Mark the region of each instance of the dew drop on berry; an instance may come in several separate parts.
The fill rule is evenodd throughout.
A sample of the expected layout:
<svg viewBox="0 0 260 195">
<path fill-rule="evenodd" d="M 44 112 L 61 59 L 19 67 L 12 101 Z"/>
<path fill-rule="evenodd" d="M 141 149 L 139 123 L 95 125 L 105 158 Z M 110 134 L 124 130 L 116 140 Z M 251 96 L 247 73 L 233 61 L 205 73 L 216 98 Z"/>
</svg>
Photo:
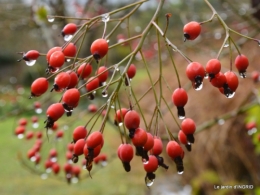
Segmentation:
<svg viewBox="0 0 260 195">
<path fill-rule="evenodd" d="M 240 72 L 239 74 L 241 78 L 246 78 L 246 72 Z"/>
<path fill-rule="evenodd" d="M 178 171 L 177 173 L 181 175 L 182 173 L 183 175 L 184 171 Z"/>
<path fill-rule="evenodd" d="M 23 139 L 24 138 L 24 134 L 18 134 L 17 137 L 19 139 Z"/>
<path fill-rule="evenodd" d="M 48 178 L 48 174 L 44 173 L 42 174 L 41 175 L 41 179 L 46 180 Z"/>
<path fill-rule="evenodd" d="M 147 165 L 149 161 L 147 161 L 144 157 L 142 160 L 142 161 L 145 166 L 146 163 Z"/>
<path fill-rule="evenodd" d="M 30 161 L 35 162 L 36 161 L 36 157 L 34 156 L 30 158 Z"/>
<path fill-rule="evenodd" d="M 52 169 L 50 168 L 48 168 L 44 171 L 47 173 L 51 173 Z"/>
<path fill-rule="evenodd" d="M 103 167 L 107 166 L 107 161 L 102 161 L 101 164 Z"/>
<path fill-rule="evenodd" d="M 36 122 L 32 124 L 33 129 L 34 128 L 38 128 L 39 127 L 39 123 L 37 122 Z"/>
<path fill-rule="evenodd" d="M 145 179 L 146 186 L 149 187 L 153 185 L 154 181 L 154 179 L 149 179 L 147 176 Z"/>
<path fill-rule="evenodd" d="M 38 114 L 41 114 L 42 113 L 42 109 L 41 108 L 37 108 L 36 110 L 35 108 L 35 112 Z"/>
<path fill-rule="evenodd" d="M 124 125 L 123 124 L 123 122 L 121 122 L 117 125 L 120 126 Z"/>
<path fill-rule="evenodd" d="M 201 90 L 203 87 L 203 83 L 201 83 L 201 84 L 195 87 L 194 89 L 197 91 Z"/>
<path fill-rule="evenodd" d="M 204 79 L 208 79 L 209 78 L 209 74 L 207 72 L 204 77 Z"/>
<path fill-rule="evenodd" d="M 185 116 L 181 115 L 178 115 L 178 118 L 181 120 L 185 119 Z"/>
<path fill-rule="evenodd" d="M 235 94 L 235 92 L 229 94 L 228 93 L 227 98 L 233 98 Z"/>
<path fill-rule="evenodd" d="M 64 41 L 70 41 L 72 39 L 73 35 L 69 34 L 64 36 Z"/>
<path fill-rule="evenodd" d="M 29 66 L 33 66 L 36 62 L 36 60 L 29 60 L 24 62 L 27 64 L 25 65 Z"/>
<path fill-rule="evenodd" d="M 47 16 L 48 23 L 49 22 L 51 23 L 54 22 L 55 18 L 52 16 Z"/>
<path fill-rule="evenodd" d="M 109 13 L 105 13 L 107 14 L 103 14 L 102 17 L 102 22 L 106 22 L 105 23 L 109 21 L 110 20 L 110 16 Z"/>
<path fill-rule="evenodd" d="M 72 60 L 70 59 L 66 59 L 66 62 L 70 62 Z"/>
<path fill-rule="evenodd" d="M 71 180 L 72 183 L 74 184 L 78 183 L 79 179 L 77 177 L 73 177 Z"/>
<path fill-rule="evenodd" d="M 51 157 L 50 161 L 53 162 L 57 162 L 57 157 Z"/>
</svg>

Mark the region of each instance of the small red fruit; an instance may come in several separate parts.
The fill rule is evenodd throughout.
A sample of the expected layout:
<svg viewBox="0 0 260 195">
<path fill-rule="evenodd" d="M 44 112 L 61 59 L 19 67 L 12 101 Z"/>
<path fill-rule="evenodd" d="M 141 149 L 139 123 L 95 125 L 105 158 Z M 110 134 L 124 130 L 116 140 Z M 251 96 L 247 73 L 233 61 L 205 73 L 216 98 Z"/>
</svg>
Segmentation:
<svg viewBox="0 0 260 195">
<path fill-rule="evenodd" d="M 184 26 L 183 30 L 184 36 L 184 41 L 187 40 L 193 40 L 197 38 L 200 34 L 201 30 L 201 27 L 200 23 L 196 22 L 197 21 L 193 21 L 188 23 Z"/>
<path fill-rule="evenodd" d="M 86 86 L 87 91 L 89 92 L 94 90 L 98 88 L 99 86 L 99 80 L 96 76 L 96 78 L 94 77 L 92 77 L 88 79 Z"/>
<path fill-rule="evenodd" d="M 66 112 L 67 112 L 67 116 L 70 116 L 72 114 L 73 108 L 77 107 L 80 99 L 80 93 L 78 89 L 74 88 L 66 90 L 62 97 L 63 106 Z"/>
<path fill-rule="evenodd" d="M 77 140 L 81 139 L 85 139 L 87 135 L 87 129 L 83 126 L 80 126 L 76 127 L 73 131 L 73 140 L 74 144 Z"/>
<path fill-rule="evenodd" d="M 218 73 L 214 75 L 214 76 L 210 81 L 213 86 L 219 88 L 223 87 L 224 85 L 227 81 L 225 75 L 221 72 Z"/>
<path fill-rule="evenodd" d="M 197 62 L 193 62 L 189 64 L 186 69 L 186 74 L 189 79 L 192 82 L 193 86 L 196 90 L 200 90 L 202 88 L 203 80 L 205 75 L 205 71 L 203 66 L 199 63 Z"/>
<path fill-rule="evenodd" d="M 43 77 L 41 77 L 37 79 L 32 83 L 31 88 L 31 97 L 36 97 L 40 96 L 45 93 L 48 89 L 48 86 L 49 84 L 47 79 Z"/>
<path fill-rule="evenodd" d="M 67 87 L 68 89 L 76 87 L 76 86 L 78 82 L 78 77 L 76 73 L 74 71 L 70 70 L 69 71 L 65 72 L 69 74 L 70 78 L 70 82 L 68 86 Z"/>
<path fill-rule="evenodd" d="M 135 129 L 134 135 L 132 139 L 132 141 L 133 145 L 137 147 L 141 147 L 144 146 L 147 140 L 147 135 L 146 131 L 139 127 L 140 128 Z"/>
<path fill-rule="evenodd" d="M 62 48 L 60 47 L 54 47 L 52 48 L 48 51 L 46 55 L 46 59 L 49 65 L 51 55 L 56 51 L 62 51 Z"/>
<path fill-rule="evenodd" d="M 87 137 L 86 142 L 86 143 L 88 147 L 93 149 L 99 145 L 102 144 L 103 140 L 104 142 L 103 138 L 103 134 L 101 132 L 97 131 L 96 131 L 92 133 Z"/>
<path fill-rule="evenodd" d="M 62 30 L 62 36 L 71 35 L 73 35 L 77 30 L 77 25 L 73 23 L 69 23 L 67 24 L 66 24 Z"/>
<path fill-rule="evenodd" d="M 46 122 L 45 120 L 46 126 L 46 128 L 51 128 L 54 124 L 54 122 L 58 120 L 64 113 L 65 112 L 62 104 L 60 103 L 55 103 L 51 105 L 50 105 L 47 110 L 46 112 L 47 118 Z"/>
<path fill-rule="evenodd" d="M 107 69 L 107 67 L 103 66 L 102 66 L 98 68 L 97 73 L 100 84 L 101 83 L 107 82 L 106 81 L 109 75 L 109 73 Z"/>
<path fill-rule="evenodd" d="M 59 72 L 61 73 L 57 74 L 54 80 L 53 89 L 51 91 L 55 90 L 55 91 L 59 92 L 62 91 L 68 87 L 70 83 L 70 75 L 66 72 Z"/>
<path fill-rule="evenodd" d="M 124 123 L 127 128 L 127 129 L 132 130 L 134 130 L 139 127 L 140 123 L 140 117 L 138 113 L 134 110 L 132 110 L 128 111 L 125 115 L 124 119 Z"/>
<path fill-rule="evenodd" d="M 221 64 L 219 60 L 217 59 L 212 59 L 208 61 L 206 65 L 205 69 L 208 74 L 208 75 L 210 78 L 210 80 L 214 78 L 216 74 L 218 74 L 220 72 L 221 68 Z"/>
<path fill-rule="evenodd" d="M 154 143 L 153 147 L 150 152 L 151 154 L 157 156 L 161 154 L 163 150 L 163 144 L 161 139 L 157 137 L 154 137 Z"/>
<path fill-rule="evenodd" d="M 182 88 L 178 88 L 176 89 L 175 89 L 172 95 L 172 101 L 177 108 L 178 112 L 178 117 L 181 119 L 185 118 L 185 112 L 184 107 L 188 101 L 188 96 L 186 91 Z"/>
<path fill-rule="evenodd" d="M 28 61 L 37 60 L 40 55 L 40 53 L 36 50 L 31 50 L 26 53 L 20 53 L 23 54 L 23 58 L 17 61 L 21 61 L 22 59 L 26 61 Z"/>
<path fill-rule="evenodd" d="M 114 122 L 115 125 L 119 125 L 122 124 L 123 121 L 125 116 L 128 111 L 128 109 L 124 108 L 119 109 L 121 110 L 117 110 L 115 115 Z"/>
<path fill-rule="evenodd" d="M 118 156 L 122 162 L 124 167 L 125 171 L 129 172 L 131 169 L 130 162 L 133 158 L 134 154 L 134 150 L 132 146 L 129 144 L 121 144 L 118 148 L 117 152 Z"/>
<path fill-rule="evenodd" d="M 52 53 L 49 60 L 49 65 L 53 68 L 59 68 L 64 64 L 65 60 L 65 56 L 62 51 L 56 51 Z"/>
<path fill-rule="evenodd" d="M 107 54 L 108 50 L 108 44 L 106 40 L 104 39 L 98 39 L 94 41 L 91 46 L 90 50 L 92 55 L 93 55 L 94 59 L 98 61 L 99 60 L 105 56 Z"/>
<path fill-rule="evenodd" d="M 63 54 L 67 57 L 74 57 L 76 55 L 77 51 L 76 45 L 73 43 L 69 43 L 63 50 Z"/>
<path fill-rule="evenodd" d="M 156 171 L 158 167 L 158 158 L 157 160 L 156 156 L 152 155 L 149 155 L 149 159 L 147 163 L 143 164 L 144 168 L 147 173 L 151 173 Z"/>
<path fill-rule="evenodd" d="M 235 60 L 235 65 L 239 72 L 239 75 L 243 78 L 245 78 L 246 77 L 245 72 L 246 74 L 246 70 L 249 64 L 248 58 L 245 55 L 241 54 L 242 55 L 238 55 Z"/>
<path fill-rule="evenodd" d="M 131 79 L 135 76 L 136 72 L 136 66 L 133 64 L 131 64 L 128 69 L 127 72 L 127 76 L 128 74 L 129 79 Z"/>
<path fill-rule="evenodd" d="M 90 75 L 92 71 L 92 67 L 91 64 L 88 64 L 84 63 L 82 64 L 81 64 L 77 70 L 78 77 L 82 79 L 86 78 Z"/>
<path fill-rule="evenodd" d="M 181 124 L 181 129 L 186 136 L 187 136 L 187 140 L 191 143 L 194 143 L 194 139 L 193 134 L 194 134 L 196 130 L 196 126 L 194 121 L 192 119 L 188 118 L 187 118 L 183 120 Z"/>
</svg>

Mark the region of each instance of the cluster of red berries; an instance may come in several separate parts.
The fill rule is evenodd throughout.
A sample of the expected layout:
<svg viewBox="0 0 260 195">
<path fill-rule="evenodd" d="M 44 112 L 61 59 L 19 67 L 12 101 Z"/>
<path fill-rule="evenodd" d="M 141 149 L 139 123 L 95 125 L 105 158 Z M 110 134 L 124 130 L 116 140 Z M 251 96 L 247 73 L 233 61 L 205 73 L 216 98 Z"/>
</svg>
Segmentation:
<svg viewBox="0 0 260 195">
<path fill-rule="evenodd" d="M 36 79 L 31 86 L 31 98 L 43 95 L 49 88 L 50 78 L 54 77 L 53 85 L 50 91 L 54 93 L 58 93 L 62 94 L 59 102 L 54 103 L 49 106 L 46 111 L 47 118 L 45 127 L 48 129 L 55 129 L 56 122 L 65 114 L 69 117 L 78 106 L 82 97 L 87 95 L 91 101 L 95 98 L 96 91 L 103 87 L 102 96 L 107 97 L 107 90 L 109 86 L 106 82 L 109 77 L 109 70 L 117 71 L 118 67 L 99 66 L 100 62 L 107 54 L 109 50 L 108 40 L 101 38 L 94 41 L 90 47 L 91 56 L 87 58 L 74 60 L 78 53 L 76 42 L 72 42 L 74 36 L 77 36 L 80 30 L 77 25 L 69 22 L 63 29 L 61 34 L 66 42 L 62 47 L 59 46 L 51 48 L 46 54 L 47 67 L 46 73 L 52 75 L 48 78 L 42 77 Z M 135 156 L 139 156 L 146 174 L 145 177 L 146 185 L 151 186 L 155 177 L 156 170 L 160 167 L 166 169 L 170 168 L 165 163 L 161 155 L 163 150 L 163 143 L 161 138 L 155 133 L 154 135 L 147 130 L 140 127 L 141 119 L 138 111 L 133 108 L 130 101 L 130 108 L 123 108 L 116 110 L 114 118 L 114 124 L 120 126 L 128 130 L 128 135 L 121 135 L 122 144 L 118 146 L 117 153 L 118 157 L 121 161 L 126 172 L 130 172 L 131 168 L 130 162 Z M 93 163 L 106 162 L 107 156 L 101 153 L 104 143 L 103 128 L 97 131 L 87 130 L 86 125 L 78 126 L 73 130 L 71 143 L 68 144 L 66 155 L 67 160 L 64 166 L 64 172 L 69 183 L 73 177 L 79 178 L 80 168 L 71 164 L 78 162 L 80 156 L 84 156 L 84 167 L 90 172 L 92 169 Z M 196 130 L 196 123 L 190 118 L 186 118 L 186 113 L 184 108 L 188 101 L 188 95 L 185 89 L 180 86 L 172 92 L 172 103 L 176 106 L 178 118 L 182 120 L 181 123 L 178 138 L 174 138 L 172 134 L 168 131 L 169 140 L 166 146 L 166 152 L 175 164 L 178 173 L 182 174 L 184 170 L 183 162 L 184 152 L 180 144 L 184 145 L 188 151 L 192 151 L 192 146 L 195 142 L 194 134 Z M 186 76 L 191 82 L 195 90 L 202 89 L 204 79 L 208 77 L 211 84 L 227 97 L 230 98 L 234 95 L 239 83 L 237 75 L 232 70 L 222 73 L 220 59 L 210 59 L 204 68 L 199 62 L 193 62 L 189 60 L 189 64 L 186 68 Z M 201 33 L 201 23 L 193 21 L 185 25 L 183 29 L 184 36 L 184 40 L 195 40 Z M 246 56 L 238 52 L 239 53 L 234 62 L 240 76 L 244 79 L 249 62 Z M 57 157 L 57 151 L 52 149 L 45 164 L 46 170 L 52 169 L 55 174 L 59 173 L 60 167 L 56 161 Z M 130 64 L 120 77 L 124 79 L 125 86 L 129 86 L 136 73 L 136 65 Z M 34 159 L 37 165 L 40 160 L 39 151 L 41 147 L 41 136 L 38 135 L 35 145 L 28 153 L 28 159 Z M 35 50 L 31 50 L 24 54 L 22 59 L 31 64 L 39 57 L 44 55 Z M 95 113 L 99 109 L 91 103 L 88 108 L 89 112 Z M 16 129 L 16 134 L 24 133 L 23 124 Z M 93 74 L 93 60 L 97 62 L 98 66 Z M 63 67 L 66 62 L 70 62 L 71 58 L 75 61 L 70 65 Z M 64 135 L 62 130 L 56 137 L 60 138 Z M 259 74 L 254 75 L 255 80 L 259 80 Z M 106 109 L 102 115 L 107 116 Z M 84 83 L 78 87 L 80 81 Z"/>
</svg>

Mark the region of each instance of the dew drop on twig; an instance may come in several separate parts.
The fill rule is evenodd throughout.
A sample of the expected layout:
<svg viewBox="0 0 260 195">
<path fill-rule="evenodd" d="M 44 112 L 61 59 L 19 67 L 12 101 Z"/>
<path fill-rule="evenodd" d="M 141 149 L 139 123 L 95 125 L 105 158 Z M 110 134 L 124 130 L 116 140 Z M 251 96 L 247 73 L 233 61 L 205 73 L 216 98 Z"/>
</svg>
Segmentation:
<svg viewBox="0 0 260 195">
<path fill-rule="evenodd" d="M 64 36 L 64 41 L 70 41 L 73 36 L 74 35 L 69 34 Z"/>
<path fill-rule="evenodd" d="M 55 18 L 52 16 L 47 16 L 48 23 L 49 22 L 51 23 L 54 22 Z"/>
<path fill-rule="evenodd" d="M 108 22 L 110 20 L 110 16 L 109 13 L 105 13 L 107 14 L 103 14 L 102 17 L 102 22 Z"/>
</svg>

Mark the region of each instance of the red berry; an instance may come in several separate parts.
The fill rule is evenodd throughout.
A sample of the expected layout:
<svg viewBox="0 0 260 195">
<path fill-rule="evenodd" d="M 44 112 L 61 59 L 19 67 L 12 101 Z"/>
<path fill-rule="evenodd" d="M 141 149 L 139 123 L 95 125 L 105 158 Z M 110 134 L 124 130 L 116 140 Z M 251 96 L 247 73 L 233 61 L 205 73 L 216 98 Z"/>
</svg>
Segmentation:
<svg viewBox="0 0 260 195">
<path fill-rule="evenodd" d="M 65 56 L 70 57 L 74 57 L 76 55 L 77 51 L 77 49 L 74 43 L 70 43 L 62 50 L 64 51 L 62 51 Z"/>
<path fill-rule="evenodd" d="M 119 109 L 121 110 L 117 110 L 115 115 L 114 122 L 116 125 L 122 124 L 123 121 L 125 116 L 128 111 L 128 109 L 124 108 Z"/>
<path fill-rule="evenodd" d="M 25 126 L 20 126 L 16 127 L 15 131 L 15 135 L 17 135 L 24 134 L 25 130 Z"/>
<path fill-rule="evenodd" d="M 48 90 L 48 86 L 49 84 L 47 79 L 43 77 L 41 77 L 37 79 L 32 83 L 31 88 L 31 95 L 32 97 L 36 97 L 40 96 Z"/>
<path fill-rule="evenodd" d="M 257 81 L 258 83 L 260 79 L 260 73 L 257 71 L 253 71 L 251 74 L 251 76 L 253 80 L 256 84 Z"/>
<path fill-rule="evenodd" d="M 67 146 L 68 151 L 72 152 L 74 149 L 74 144 L 73 143 L 69 143 Z"/>
<path fill-rule="evenodd" d="M 88 109 L 89 112 L 94 113 L 96 112 L 98 108 L 97 107 L 95 104 L 89 104 Z"/>
<path fill-rule="evenodd" d="M 133 159 L 134 153 L 133 147 L 129 144 L 121 144 L 118 149 L 118 155 L 121 161 L 124 162 L 129 162 Z"/>
<path fill-rule="evenodd" d="M 50 105 L 47 110 L 46 113 L 46 114 L 53 122 L 58 120 L 64 113 L 65 112 L 63 107 L 61 103 L 55 103 L 51 105 Z"/>
<path fill-rule="evenodd" d="M 210 79 L 214 78 L 214 76 L 220 72 L 221 68 L 221 64 L 219 60 L 217 59 L 212 59 L 208 61 L 206 65 L 205 69 L 208 74 L 210 78 Z"/>
<path fill-rule="evenodd" d="M 161 139 L 157 137 L 154 137 L 154 143 L 153 147 L 150 152 L 151 154 L 157 156 L 161 154 L 163 150 L 163 144 Z"/>
<path fill-rule="evenodd" d="M 131 64 L 128 69 L 127 72 L 127 76 L 128 74 L 129 79 L 131 79 L 135 76 L 136 72 L 136 66 L 133 64 Z"/>
<path fill-rule="evenodd" d="M 70 82 L 67 88 L 69 89 L 72 88 L 76 87 L 76 86 L 78 82 L 78 77 L 76 73 L 74 71 L 70 70 L 69 71 L 65 72 L 69 74 L 70 78 Z"/>
<path fill-rule="evenodd" d="M 178 88 L 176 89 L 175 89 L 172 95 L 172 101 L 176 107 L 184 107 L 186 104 L 188 100 L 188 96 L 186 91 L 182 88 Z"/>
<path fill-rule="evenodd" d="M 74 88 L 66 90 L 62 97 L 62 100 L 64 108 L 68 111 L 71 110 L 73 110 L 73 108 L 77 107 L 80 99 L 80 93 L 78 89 Z"/>
<path fill-rule="evenodd" d="M 100 83 L 102 83 L 106 81 L 109 75 L 109 73 L 106 67 L 104 66 L 100 66 L 102 67 L 99 67 L 97 71 L 97 75 L 99 75 L 98 78 Z"/>
<path fill-rule="evenodd" d="M 86 141 L 86 145 L 87 143 L 88 147 L 93 149 L 99 145 L 102 144 L 103 140 L 104 142 L 103 138 L 103 134 L 101 132 L 97 131 L 96 131 L 92 133 L 87 137 Z"/>
<path fill-rule="evenodd" d="M 188 118 L 187 118 L 183 120 L 181 124 L 181 129 L 185 135 L 192 134 L 194 134 L 196 129 L 196 127 L 195 123 L 192 119 Z"/>
<path fill-rule="evenodd" d="M 92 67 L 91 64 L 88 64 L 84 63 L 82 64 L 81 64 L 77 70 L 78 77 L 82 79 L 86 78 L 90 75 L 92 71 Z"/>
<path fill-rule="evenodd" d="M 152 149 L 154 145 L 154 139 L 152 134 L 147 132 L 147 139 L 145 145 L 143 147 L 144 151 L 148 151 Z"/>
<path fill-rule="evenodd" d="M 36 50 L 31 50 L 27 52 L 28 53 L 23 54 L 23 58 L 22 59 L 26 61 L 29 61 L 38 59 L 38 58 L 40 55 L 38 51 Z"/>
<path fill-rule="evenodd" d="M 128 111 L 125 115 L 124 119 L 124 123 L 127 128 L 127 129 L 132 130 L 138 128 L 140 124 L 140 117 L 138 113 L 134 110 L 132 110 Z"/>
<path fill-rule="evenodd" d="M 67 88 L 69 86 L 70 80 L 70 75 L 66 72 L 59 72 L 61 73 L 57 74 L 54 80 L 54 82 L 53 89 L 51 91 L 54 89 L 54 90 L 58 92 L 63 90 Z"/>
<path fill-rule="evenodd" d="M 63 168 L 65 173 L 71 173 L 72 171 L 72 165 L 68 163 L 65 163 Z"/>
<path fill-rule="evenodd" d="M 77 177 L 79 177 L 81 170 L 79 166 L 73 166 L 72 169 L 73 176 L 74 175 Z"/>
<path fill-rule="evenodd" d="M 64 133 L 64 131 L 62 130 L 58 130 L 56 133 L 56 138 L 58 139 L 63 137 Z"/>
<path fill-rule="evenodd" d="M 196 90 L 200 90 L 202 86 L 203 80 L 205 75 L 205 71 L 203 66 L 199 63 L 197 62 L 193 62 L 189 64 L 186 69 L 186 74 L 187 76 L 191 81 L 193 85 Z"/>
<path fill-rule="evenodd" d="M 187 138 L 183 131 L 181 129 L 178 134 L 178 138 L 181 143 L 186 145 L 187 144 L 188 144 Z"/>
<path fill-rule="evenodd" d="M 26 118 L 21 118 L 18 122 L 20 126 L 26 126 L 28 121 L 27 120 Z"/>
<path fill-rule="evenodd" d="M 193 40 L 197 38 L 200 34 L 201 30 L 201 26 L 200 23 L 196 22 L 197 21 L 193 21 L 188 23 L 184 26 L 183 31 L 185 39 L 186 41 L 186 39 L 189 40 Z"/>
<path fill-rule="evenodd" d="M 219 89 L 221 93 L 225 94 L 227 98 L 231 98 L 233 97 L 238 86 L 239 82 L 237 75 L 233 72 L 231 71 L 229 71 L 224 74 L 226 78 L 226 82 L 227 81 L 224 86 L 225 87 L 219 88 Z"/>
<path fill-rule="evenodd" d="M 144 168 L 147 173 L 151 173 L 156 171 L 158 167 L 158 158 L 157 160 L 156 156 L 152 155 L 149 155 L 149 159 L 147 163 L 143 164 Z"/>
<path fill-rule="evenodd" d="M 32 131 L 28 131 L 26 134 L 26 139 L 28 140 L 32 138 L 34 134 L 34 132 Z"/>
<path fill-rule="evenodd" d="M 60 47 L 54 47 L 52 48 L 48 51 L 46 55 L 46 59 L 48 63 L 50 62 L 50 58 L 52 54 L 56 51 L 62 51 L 62 48 Z"/>
<path fill-rule="evenodd" d="M 235 60 L 235 65 L 238 70 L 241 77 L 244 78 L 246 77 L 245 74 L 247 68 L 249 64 L 248 58 L 245 55 L 241 54 L 242 55 L 238 55 Z"/>
<path fill-rule="evenodd" d="M 223 87 L 224 85 L 227 81 L 225 75 L 221 72 L 218 73 L 214 75 L 214 76 L 210 81 L 213 86 L 219 88 Z"/>
<path fill-rule="evenodd" d="M 86 142 L 85 139 L 79 139 L 79 141 L 78 139 L 74 145 L 74 154 L 75 156 L 79 156 L 83 154 L 84 148 Z"/>
<path fill-rule="evenodd" d="M 63 36 L 68 35 L 73 35 L 77 30 L 77 25 L 73 23 L 70 23 L 66 24 L 62 30 L 62 34 Z"/>
<path fill-rule="evenodd" d="M 87 134 L 87 129 L 83 126 L 80 126 L 76 127 L 73 131 L 73 141 L 76 142 L 77 140 L 86 138 Z"/>
<path fill-rule="evenodd" d="M 169 157 L 172 157 L 170 158 L 175 159 L 176 157 L 180 157 L 183 158 L 184 151 L 183 150 L 179 144 L 175 141 L 170 141 L 167 143 L 166 150 L 166 151 Z"/>
<path fill-rule="evenodd" d="M 104 39 L 99 39 L 95 40 L 92 44 L 90 49 L 91 53 L 95 59 L 95 60 L 99 60 L 105 56 L 107 54 L 108 50 L 108 44 L 106 40 Z"/>
<path fill-rule="evenodd" d="M 133 145 L 137 147 L 141 147 L 144 146 L 147 140 L 147 135 L 146 131 L 139 127 L 140 128 L 135 129 L 134 135 L 132 139 L 132 141 Z"/>
<path fill-rule="evenodd" d="M 56 163 L 53 163 L 52 166 L 52 170 L 54 174 L 58 174 L 60 170 L 60 165 Z"/>
<path fill-rule="evenodd" d="M 88 79 L 86 86 L 87 91 L 89 92 L 94 90 L 98 88 L 99 86 L 99 80 L 96 76 L 96 78 L 94 77 L 92 77 Z"/>
<path fill-rule="evenodd" d="M 56 51 L 52 53 L 49 60 L 49 65 L 53 68 L 59 68 L 64 64 L 65 60 L 65 56 L 62 51 Z"/>
<path fill-rule="evenodd" d="M 58 153 L 56 149 L 52 148 L 51 150 L 50 148 L 49 154 L 49 158 L 53 158 L 58 156 Z"/>
</svg>

